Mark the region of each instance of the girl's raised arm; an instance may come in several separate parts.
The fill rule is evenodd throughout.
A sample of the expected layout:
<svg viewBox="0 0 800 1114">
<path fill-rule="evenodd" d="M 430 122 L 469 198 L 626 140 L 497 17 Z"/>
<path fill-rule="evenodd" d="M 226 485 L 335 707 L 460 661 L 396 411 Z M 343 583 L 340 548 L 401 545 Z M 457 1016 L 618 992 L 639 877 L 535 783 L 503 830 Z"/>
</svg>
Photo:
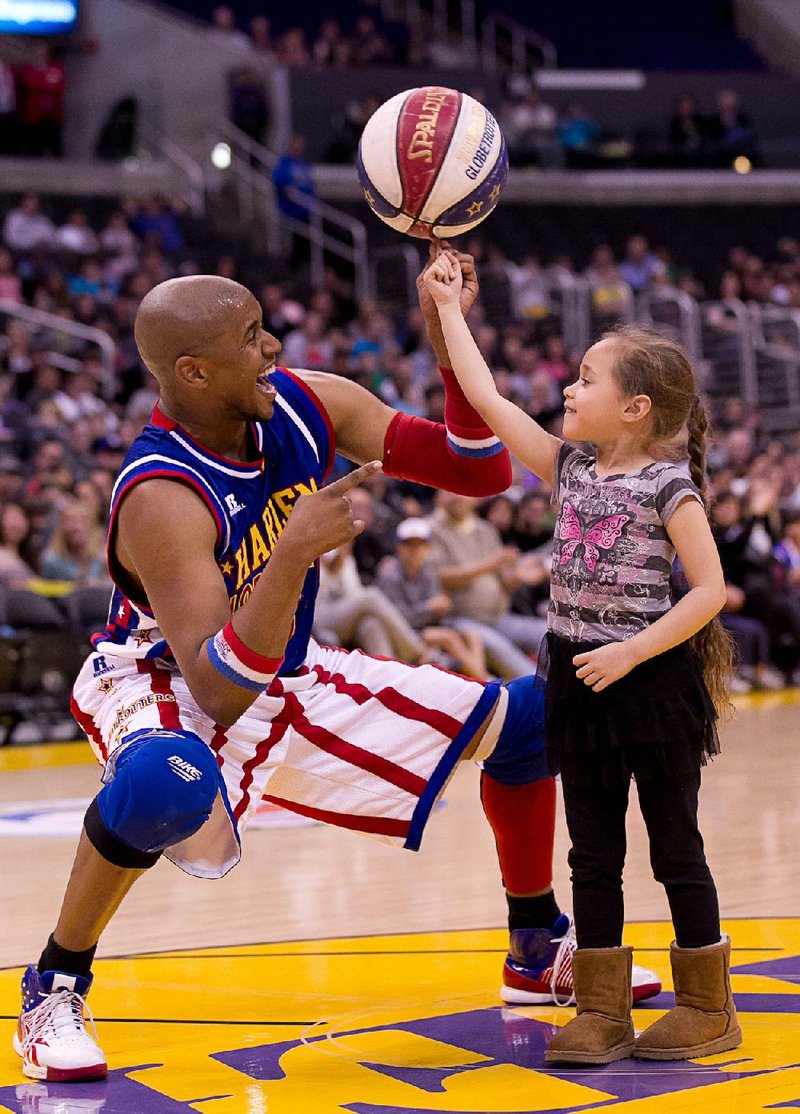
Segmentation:
<svg viewBox="0 0 800 1114">
<path fill-rule="evenodd" d="M 483 359 L 459 307 L 459 295 L 462 278 L 459 264 L 448 252 L 443 252 L 427 271 L 425 281 L 438 309 L 448 353 L 456 376 L 467 398 L 484 420 L 509 449 L 526 467 L 548 483 L 552 482 L 556 455 L 563 441 L 544 430 L 539 424 L 515 404 L 498 393 L 490 370 Z"/>
</svg>

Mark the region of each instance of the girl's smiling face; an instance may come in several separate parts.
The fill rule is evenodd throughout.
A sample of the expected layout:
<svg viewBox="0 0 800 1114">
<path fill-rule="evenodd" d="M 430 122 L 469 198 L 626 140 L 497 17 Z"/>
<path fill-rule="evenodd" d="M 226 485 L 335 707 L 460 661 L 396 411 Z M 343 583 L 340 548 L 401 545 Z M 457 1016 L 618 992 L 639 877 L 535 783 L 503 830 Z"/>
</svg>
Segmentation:
<svg viewBox="0 0 800 1114">
<path fill-rule="evenodd" d="M 598 342 L 587 351 L 580 366 L 578 379 L 564 388 L 565 412 L 563 427 L 563 437 L 572 440 L 584 440 L 596 443 L 605 441 L 619 434 L 625 424 L 623 416 L 627 400 L 621 394 L 613 369 L 618 353 L 618 343 L 611 337 Z"/>
</svg>

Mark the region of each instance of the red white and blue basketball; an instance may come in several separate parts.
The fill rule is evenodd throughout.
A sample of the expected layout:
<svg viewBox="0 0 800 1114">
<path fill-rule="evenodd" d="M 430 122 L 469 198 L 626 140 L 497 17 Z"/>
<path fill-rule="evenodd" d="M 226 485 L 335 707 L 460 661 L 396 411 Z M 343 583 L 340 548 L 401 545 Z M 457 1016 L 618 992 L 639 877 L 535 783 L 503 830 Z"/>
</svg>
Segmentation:
<svg viewBox="0 0 800 1114">
<path fill-rule="evenodd" d="M 357 158 L 358 175 L 368 204 L 380 219 L 400 232 L 414 236 L 448 238 L 467 232 L 487 217 L 495 207 L 508 173 L 508 156 L 502 132 L 494 117 L 475 99 L 454 89 L 433 86 L 410 89 L 393 97 L 374 112 L 362 133 Z"/>
</svg>

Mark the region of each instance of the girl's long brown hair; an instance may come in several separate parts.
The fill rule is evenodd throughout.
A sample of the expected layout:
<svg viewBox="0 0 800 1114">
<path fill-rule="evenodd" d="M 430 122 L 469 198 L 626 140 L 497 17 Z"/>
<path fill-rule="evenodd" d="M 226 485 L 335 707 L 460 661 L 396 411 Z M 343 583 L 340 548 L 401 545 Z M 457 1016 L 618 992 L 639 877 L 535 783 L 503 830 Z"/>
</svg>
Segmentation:
<svg viewBox="0 0 800 1114">
<path fill-rule="evenodd" d="M 707 511 L 706 476 L 706 436 L 709 426 L 707 415 L 698 394 L 694 373 L 688 354 L 681 345 L 650 329 L 625 325 L 604 334 L 603 338 L 620 341 L 621 355 L 614 367 L 614 375 L 625 398 L 642 393 L 651 399 L 652 429 L 653 439 L 667 456 L 675 454 L 678 438 L 686 429 L 690 477 L 700 492 Z M 716 616 L 690 639 L 690 644 L 701 660 L 706 684 L 719 714 L 730 711 L 730 683 L 734 660 L 733 641 Z"/>
</svg>

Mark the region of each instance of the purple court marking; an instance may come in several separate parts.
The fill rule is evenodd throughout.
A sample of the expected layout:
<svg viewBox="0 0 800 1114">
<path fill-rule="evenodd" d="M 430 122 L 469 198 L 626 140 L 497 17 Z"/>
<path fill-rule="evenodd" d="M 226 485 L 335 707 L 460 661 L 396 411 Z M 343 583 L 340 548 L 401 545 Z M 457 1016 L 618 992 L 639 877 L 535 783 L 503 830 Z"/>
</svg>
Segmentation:
<svg viewBox="0 0 800 1114">
<path fill-rule="evenodd" d="M 723 1070 L 727 1065 L 704 1066 L 692 1063 L 646 1064 L 626 1059 L 623 1070 L 616 1065 L 600 1068 L 547 1068 L 544 1061 L 544 1050 L 556 1027 L 546 1023 L 519 1016 L 505 1009 L 494 1007 L 453 1015 L 449 1014 L 393 1025 L 343 1031 L 335 1035 L 343 1038 L 364 1033 L 394 1031 L 412 1033 L 488 1057 L 482 1062 L 443 1069 L 395 1066 L 365 1061 L 364 1066 L 430 1094 L 443 1093 L 445 1079 L 462 1072 L 499 1064 L 513 1064 L 608 1093 L 608 1099 L 592 1106 L 646 1098 L 767 1073 Z M 285 1077 L 279 1060 L 287 1051 L 299 1047 L 302 1042 L 294 1040 L 217 1054 L 212 1057 L 254 1079 L 275 1081 Z M 346 1107 L 356 1114 L 409 1114 L 411 1108 L 389 1108 L 357 1103 Z M 567 1110 L 590 1109 L 584 1104 L 547 1114 L 566 1114 Z M 328 1039 L 322 1035 L 306 1042 L 312 1044 Z"/>
<path fill-rule="evenodd" d="M 731 974 L 748 974 L 765 976 L 800 985 L 800 956 L 791 956 L 778 959 L 761 961 L 755 963 L 740 965 L 731 968 Z"/>
<path fill-rule="evenodd" d="M 0 1088 L 0 1103 L 15 1114 L 32 1114 L 40 1109 L 45 1110 L 77 1112 L 89 1114 L 152 1114 L 198 1114 L 194 1106 L 175 1100 L 128 1077 L 128 1073 L 164 1066 L 160 1064 L 144 1064 L 109 1072 L 108 1080 L 91 1083 L 53 1083 L 28 1080 L 13 1086 Z M 193 1103 L 201 1100 L 192 1098 Z M 46 1099 L 48 1106 L 42 1105 Z"/>
</svg>

